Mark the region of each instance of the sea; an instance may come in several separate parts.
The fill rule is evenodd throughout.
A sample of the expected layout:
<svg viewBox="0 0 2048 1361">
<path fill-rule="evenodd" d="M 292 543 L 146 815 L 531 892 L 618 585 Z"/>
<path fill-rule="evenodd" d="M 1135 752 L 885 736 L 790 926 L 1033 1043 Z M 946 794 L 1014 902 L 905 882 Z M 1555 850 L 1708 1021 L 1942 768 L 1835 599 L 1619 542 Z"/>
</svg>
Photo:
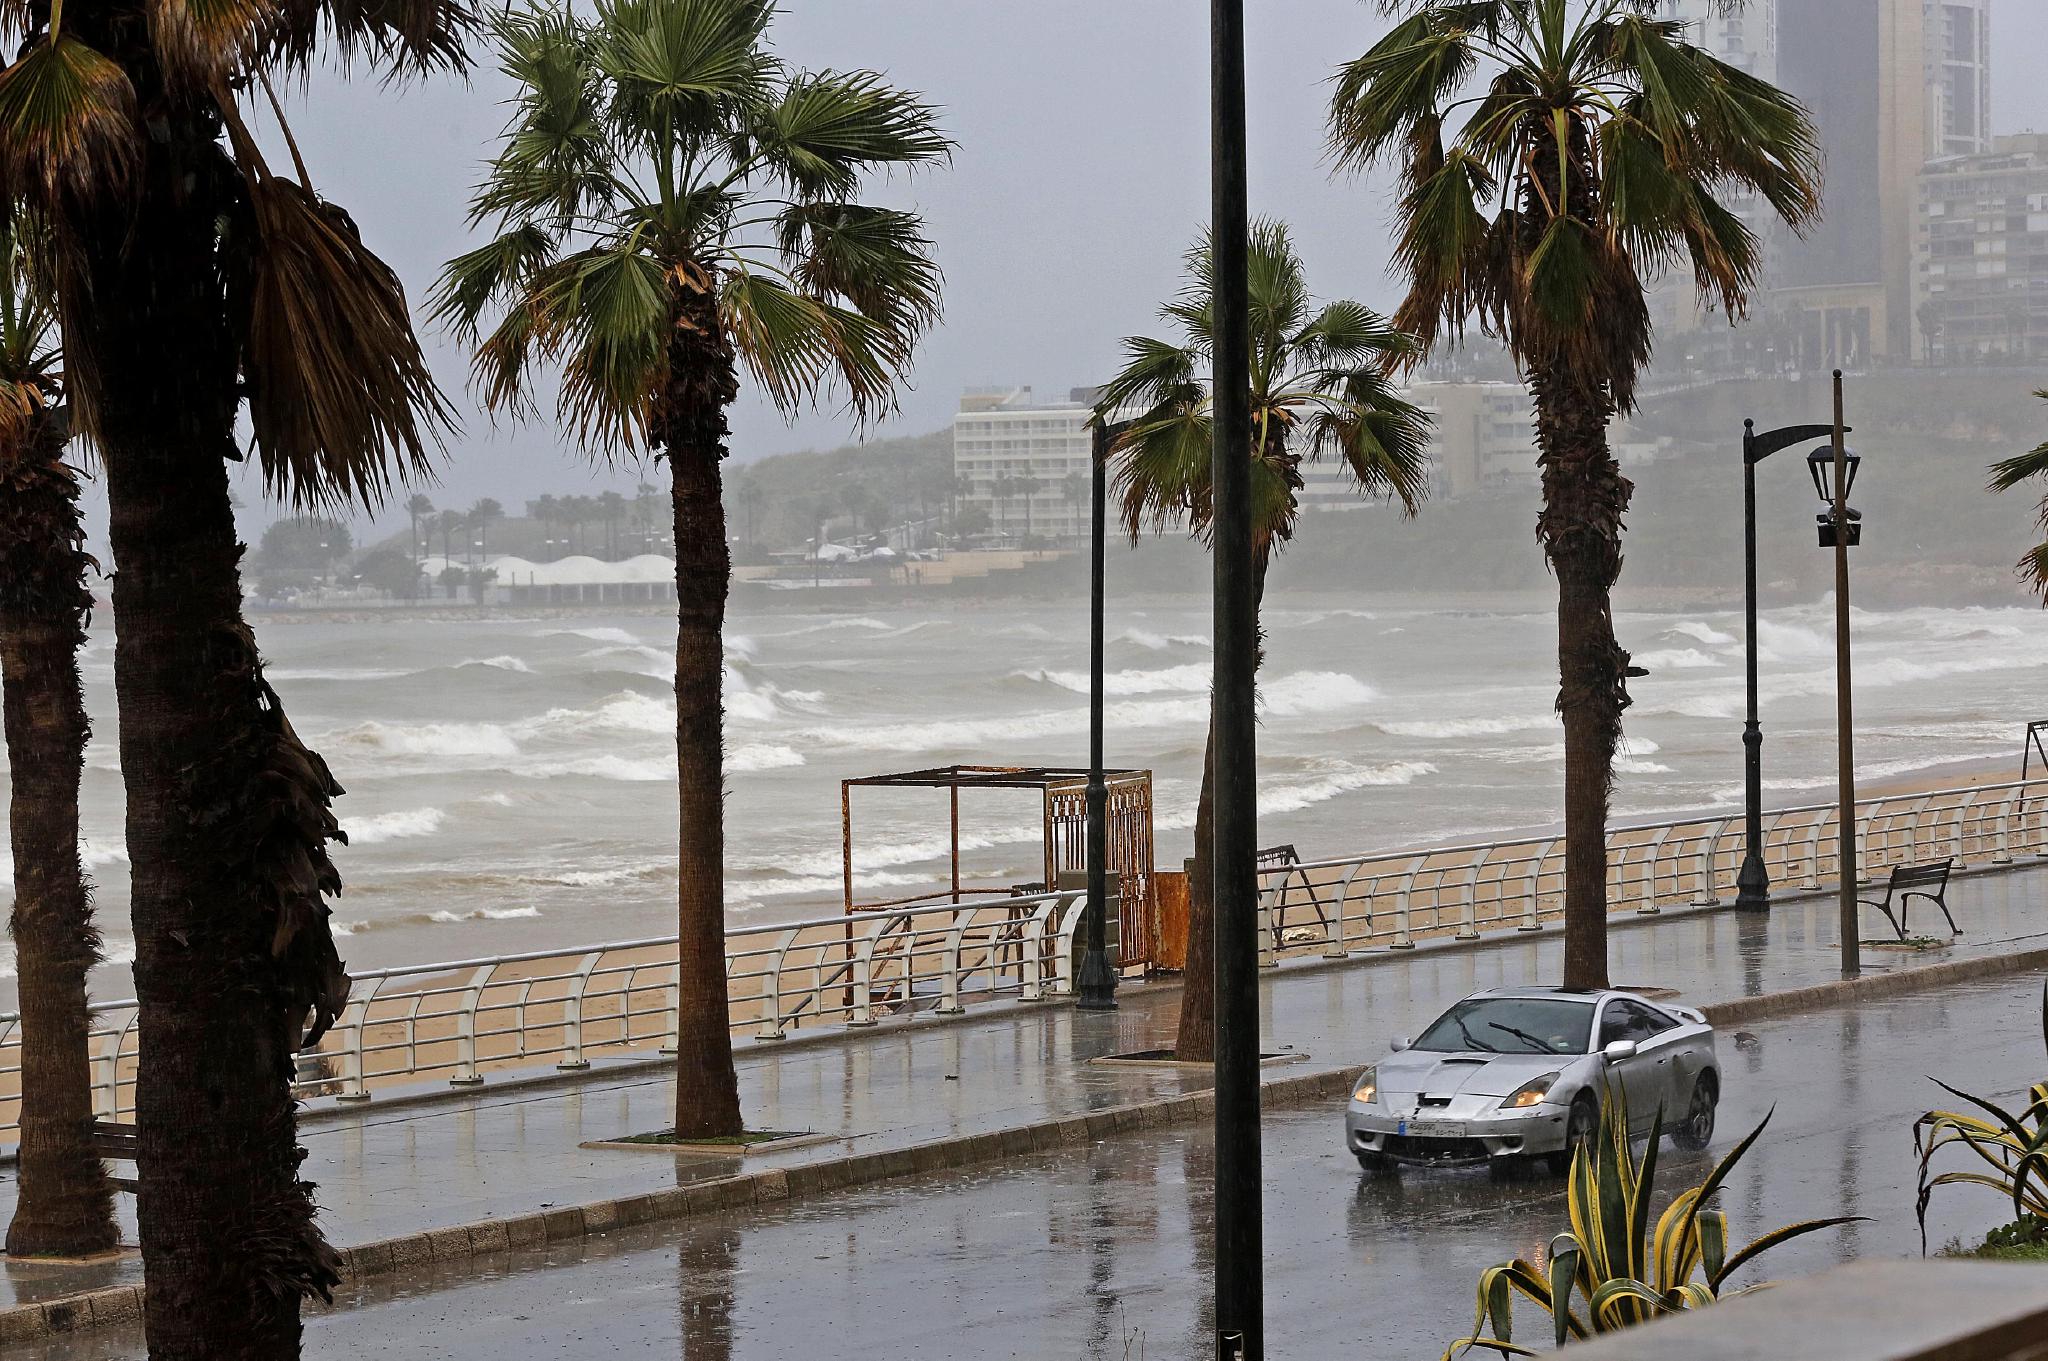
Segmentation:
<svg viewBox="0 0 2048 1361">
<path fill-rule="evenodd" d="M 419 609 L 257 621 L 271 676 L 301 734 L 326 757 L 347 794 L 336 805 L 351 842 L 336 855 L 347 886 L 334 907 L 345 956 L 360 969 L 657 936 L 672 931 L 676 886 L 672 619 L 656 612 L 540 618 Z M 840 780 L 952 763 L 1084 765 L 1087 754 L 1088 637 L 1085 604 L 1003 602 L 771 609 L 737 600 L 726 635 L 727 907 L 735 928 L 834 913 L 841 907 Z M 1539 602 L 1500 610 L 1290 594 L 1265 610 L 1259 744 L 1261 844 L 1291 843 L 1308 859 L 1554 827 L 1560 816 L 1563 740 L 1555 712 L 1555 619 Z M 1895 783 L 1940 775 L 1952 762 L 2019 761 L 2026 721 L 2048 709 L 2048 615 L 2018 608 L 1853 612 L 1857 761 L 1862 780 Z M 1620 638 L 1650 674 L 1635 682 L 1613 803 L 1621 819 L 1739 806 L 1743 685 L 1739 613 L 1619 613 Z M 1159 863 L 1189 855 L 1212 669 L 1207 600 L 1193 597 L 1114 607 L 1107 622 L 1107 761 L 1154 772 Z M 1777 806 L 1831 798 L 1836 745 L 1832 602 L 1768 610 L 1759 625 L 1768 802 Z M 132 958 L 109 628 L 97 627 L 82 662 L 95 727 L 83 787 L 82 833 L 111 965 Z M 854 799 L 857 896 L 898 899 L 944 886 L 947 796 L 935 790 L 860 789 Z M 1004 885 L 1040 878 L 1036 794 L 982 791 L 962 796 L 964 875 L 971 884 Z"/>
</svg>

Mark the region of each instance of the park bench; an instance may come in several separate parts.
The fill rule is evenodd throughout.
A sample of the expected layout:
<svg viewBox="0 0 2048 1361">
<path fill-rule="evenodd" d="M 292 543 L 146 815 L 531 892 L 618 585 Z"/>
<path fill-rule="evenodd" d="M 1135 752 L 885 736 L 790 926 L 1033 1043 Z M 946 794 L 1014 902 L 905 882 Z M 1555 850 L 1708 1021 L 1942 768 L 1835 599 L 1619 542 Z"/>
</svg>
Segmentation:
<svg viewBox="0 0 2048 1361">
<path fill-rule="evenodd" d="M 1936 862 L 1920 865 L 1897 865 L 1891 869 L 1882 898 L 1858 899 L 1859 903 L 1877 908 L 1892 926 L 1901 942 L 1907 938 L 1907 916 L 1910 900 L 1915 897 L 1925 898 L 1940 908 L 1953 934 L 1961 935 L 1945 902 L 1945 893 L 1953 862 L 1953 857 Z"/>
<path fill-rule="evenodd" d="M 104 1120 L 94 1120 L 92 1128 L 92 1142 L 95 1153 L 104 1160 L 133 1162 L 137 1156 L 139 1137 L 135 1124 Z M 132 1193 L 136 1190 L 138 1184 L 135 1177 L 114 1176 L 110 1178 L 115 1186 Z"/>
</svg>

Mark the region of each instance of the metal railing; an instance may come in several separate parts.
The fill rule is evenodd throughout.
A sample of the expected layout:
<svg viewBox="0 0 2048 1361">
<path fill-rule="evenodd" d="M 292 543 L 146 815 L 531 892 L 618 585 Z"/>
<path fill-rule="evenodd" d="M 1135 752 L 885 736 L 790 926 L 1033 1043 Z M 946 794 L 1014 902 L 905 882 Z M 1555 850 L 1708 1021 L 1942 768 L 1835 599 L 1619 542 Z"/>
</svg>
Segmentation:
<svg viewBox="0 0 2048 1361">
<path fill-rule="evenodd" d="M 304 1095 L 363 1101 L 379 1089 L 425 1082 L 478 1085 L 491 1073 L 551 1063 L 565 1071 L 588 1067 L 591 1053 L 656 1053 L 673 1048 L 678 1026 L 676 936 L 371 971 L 355 974 L 348 1006 L 316 1051 L 301 1056 L 298 1089 Z M 813 918 L 728 931 L 726 962 L 734 1037 L 766 1044 L 815 1027 L 864 1027 L 911 1014 L 953 1014 L 995 999 L 1034 1001 L 1069 995 L 1084 893 L 1074 890 L 1023 897 L 925 901 L 874 912 Z M 1275 866 L 1262 872 L 1262 962 L 1295 952 L 1335 957 L 1373 948 L 1408 949 L 1427 936 L 1477 937 L 1486 931 L 1538 929 L 1562 911 L 1564 840 L 1539 836 Z M 1868 875 L 1898 864 L 1953 857 L 1959 871 L 2048 852 L 2048 808 L 2027 796 L 2034 781 L 1888 796 L 1858 802 L 1858 865 Z M 1744 848 L 1741 813 L 1627 826 L 1609 833 L 1610 910 L 1652 914 L 1679 903 L 1711 905 L 1732 894 Z M 1764 851 L 1771 878 L 1778 888 L 1820 889 L 1836 871 L 1835 808 L 1811 804 L 1766 813 Z M 136 1003 L 95 1004 L 91 1048 L 96 1113 L 114 1119 L 132 1112 L 136 1060 Z M 20 1058 L 18 1016 L 0 1014 L 0 1142 L 11 1142 L 17 1128 Z"/>
</svg>

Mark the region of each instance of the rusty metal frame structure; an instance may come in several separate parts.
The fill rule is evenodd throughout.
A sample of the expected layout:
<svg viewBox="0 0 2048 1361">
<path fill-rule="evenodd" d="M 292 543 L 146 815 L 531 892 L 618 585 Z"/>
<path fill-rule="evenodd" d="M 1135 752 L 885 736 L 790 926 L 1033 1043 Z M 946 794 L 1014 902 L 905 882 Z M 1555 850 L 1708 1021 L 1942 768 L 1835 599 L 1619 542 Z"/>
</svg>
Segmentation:
<svg viewBox="0 0 2048 1361">
<path fill-rule="evenodd" d="M 949 793 L 949 897 L 957 905 L 967 893 L 1011 893 L 1016 885 L 975 888 L 962 883 L 960 853 L 962 790 L 1039 790 L 1043 829 L 1042 849 L 1045 890 L 1057 888 L 1061 871 L 1085 872 L 1087 844 L 1086 796 L 1089 771 L 1076 767 L 1018 767 L 957 764 L 841 780 L 843 905 L 847 913 L 892 909 L 933 895 L 862 902 L 856 901 L 853 884 L 854 844 L 851 800 L 853 788 L 944 789 Z M 1154 843 L 1152 771 L 1120 768 L 1103 772 L 1108 795 L 1107 869 L 1125 884 L 1121 960 L 1127 966 L 1146 962 L 1150 956 L 1149 925 Z"/>
</svg>

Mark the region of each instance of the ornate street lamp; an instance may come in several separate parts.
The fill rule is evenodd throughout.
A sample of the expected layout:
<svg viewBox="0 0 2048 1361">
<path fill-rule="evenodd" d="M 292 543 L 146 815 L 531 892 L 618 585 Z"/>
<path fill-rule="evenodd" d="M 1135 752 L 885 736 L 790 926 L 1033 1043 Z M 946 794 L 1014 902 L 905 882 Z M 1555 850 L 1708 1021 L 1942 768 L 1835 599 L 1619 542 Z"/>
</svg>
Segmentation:
<svg viewBox="0 0 2048 1361">
<path fill-rule="evenodd" d="M 1834 550 L 1835 574 L 1838 734 L 1839 834 L 1841 969 L 1846 976 L 1860 972 L 1860 946 L 1858 929 L 1855 794 L 1850 636 L 1848 549 L 1861 541 L 1861 517 L 1847 502 L 1861 461 L 1845 444 L 1843 373 L 1838 369 L 1833 372 L 1834 421 L 1832 442 L 1811 452 L 1806 460 L 1817 492 L 1825 504 L 1818 520 L 1820 546 Z"/>
<path fill-rule="evenodd" d="M 1804 440 L 1829 436 L 1831 427 L 1819 425 L 1789 426 L 1757 435 L 1753 421 L 1745 421 L 1743 444 L 1744 482 L 1746 661 L 1747 712 L 1744 734 L 1746 835 L 1744 859 L 1738 876 L 1737 909 L 1763 912 L 1769 908 L 1769 880 L 1763 854 L 1761 753 L 1762 739 L 1759 717 L 1758 680 L 1756 522 L 1755 466 L 1774 453 Z"/>
</svg>

